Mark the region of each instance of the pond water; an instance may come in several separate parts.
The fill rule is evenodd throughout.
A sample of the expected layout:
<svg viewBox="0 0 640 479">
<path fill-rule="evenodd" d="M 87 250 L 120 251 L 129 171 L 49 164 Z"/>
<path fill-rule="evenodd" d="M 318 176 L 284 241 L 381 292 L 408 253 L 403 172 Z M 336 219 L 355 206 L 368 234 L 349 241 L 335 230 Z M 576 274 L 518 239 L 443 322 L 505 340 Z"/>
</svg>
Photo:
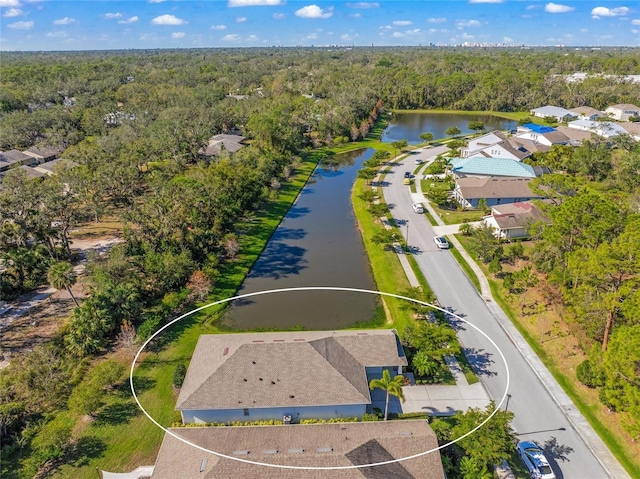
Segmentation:
<svg viewBox="0 0 640 479">
<path fill-rule="evenodd" d="M 373 148 L 331 156 L 331 165 L 319 166 L 274 234 L 244 282 L 238 294 L 284 288 L 311 286 L 330 286 L 375 289 L 368 260 L 350 201 L 351 190 L 362 162 L 372 156 Z M 268 294 L 235 301 L 223 320 L 223 325 L 234 330 L 257 329 L 288 329 L 299 327 L 309 330 L 321 330 L 343 328 L 372 318 L 376 308 L 376 296 L 351 292 L 328 291 L 306 291 Z"/>
<path fill-rule="evenodd" d="M 517 128 L 517 122 L 489 115 L 466 115 L 451 113 L 438 113 L 412 112 L 406 113 L 394 113 L 388 127 L 383 131 L 382 142 L 390 142 L 407 139 L 409 144 L 417 144 L 423 142 L 419 137 L 420 133 L 431 132 L 435 139 L 448 137 L 445 132 L 448 128 L 455 126 L 464 134 L 473 132 L 467 127 L 470 121 L 483 121 L 486 131 L 491 131 L 496 129 L 509 130 Z"/>
</svg>

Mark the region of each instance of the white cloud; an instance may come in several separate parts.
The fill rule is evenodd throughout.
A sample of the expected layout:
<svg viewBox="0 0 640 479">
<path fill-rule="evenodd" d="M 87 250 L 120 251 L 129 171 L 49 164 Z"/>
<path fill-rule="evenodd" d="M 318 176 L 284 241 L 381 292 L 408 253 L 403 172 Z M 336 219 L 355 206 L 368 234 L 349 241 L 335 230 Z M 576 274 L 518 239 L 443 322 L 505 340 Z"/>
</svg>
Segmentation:
<svg viewBox="0 0 640 479">
<path fill-rule="evenodd" d="M 139 17 L 137 16 L 132 16 L 132 17 L 118 21 L 119 24 L 129 24 L 137 22 L 139 19 Z"/>
<path fill-rule="evenodd" d="M 550 13 L 566 13 L 571 12 L 575 10 L 575 7 L 571 7 L 566 5 L 551 3 L 547 3 L 544 8 L 545 12 Z"/>
<path fill-rule="evenodd" d="M 254 42 L 258 40 L 258 39 L 257 35 L 253 34 L 252 34 L 248 36 L 246 40 L 250 42 Z"/>
<path fill-rule="evenodd" d="M 333 14 L 333 7 L 329 7 L 328 9 L 324 10 L 317 6 L 318 5 L 312 4 L 314 5 L 309 5 L 296 10 L 295 15 L 302 18 L 318 18 L 325 19 L 330 18 Z"/>
<path fill-rule="evenodd" d="M 223 24 L 218 24 L 220 25 L 213 25 L 210 27 L 212 31 L 213 30 L 224 30 L 228 27 L 227 26 Z"/>
<path fill-rule="evenodd" d="M 401 32 L 397 32 L 397 31 L 392 34 L 392 36 L 395 38 L 401 38 L 405 36 L 405 34 Z"/>
<path fill-rule="evenodd" d="M 626 16 L 629 11 L 629 7 L 622 7 L 613 8 L 603 7 L 598 7 L 594 8 L 591 12 L 592 17 L 596 19 L 600 17 Z"/>
<path fill-rule="evenodd" d="M 459 30 L 460 29 L 467 27 L 480 27 L 481 23 L 477 20 L 459 20 L 457 21 L 456 22 L 456 26 Z"/>
<path fill-rule="evenodd" d="M 400 20 L 396 20 L 398 21 L 393 21 L 393 25 L 398 26 L 408 26 L 413 24 L 413 22 L 412 21 Z"/>
<path fill-rule="evenodd" d="M 162 3 L 166 1 L 167 0 L 148 0 L 148 3 L 154 4 L 155 3 Z"/>
<path fill-rule="evenodd" d="M 317 39 L 317 35 L 316 33 L 312 33 L 305 37 L 305 40 L 315 40 Z"/>
<path fill-rule="evenodd" d="M 283 13 L 274 13 L 273 16 L 274 19 L 277 20 L 282 20 L 286 18 L 286 15 Z"/>
<path fill-rule="evenodd" d="M 634 25 L 640 25 L 640 19 L 635 19 L 631 21 L 631 24 Z"/>
<path fill-rule="evenodd" d="M 588 33 L 588 29 L 584 28 L 580 28 L 582 29 L 578 30 L 582 33 Z"/>
<path fill-rule="evenodd" d="M 20 2 L 17 0 L 0 0 L 0 7 L 17 7 L 21 6 Z"/>
<path fill-rule="evenodd" d="M 352 2 L 345 5 L 349 8 L 366 9 L 373 8 L 377 8 L 381 5 L 377 2 Z"/>
<path fill-rule="evenodd" d="M 12 8 L 8 10 L 1 16 L 9 18 L 12 17 L 20 16 L 23 12 L 21 9 L 13 8 Z"/>
<path fill-rule="evenodd" d="M 171 35 L 172 38 L 175 39 L 179 39 L 185 37 L 186 33 L 182 32 L 173 32 Z"/>
<path fill-rule="evenodd" d="M 634 29 L 630 30 L 632 31 L 632 33 L 636 34 L 640 33 L 640 30 Z"/>
<path fill-rule="evenodd" d="M 7 27 L 16 30 L 29 30 L 34 27 L 34 22 L 32 21 L 21 21 L 10 24 L 8 24 Z"/>
<path fill-rule="evenodd" d="M 512 43 L 514 42 L 513 38 L 505 36 L 504 38 L 503 36 L 503 42 L 506 43 Z"/>
<path fill-rule="evenodd" d="M 240 36 L 237 34 L 227 34 L 221 38 L 221 41 L 230 42 L 234 42 L 240 40 Z"/>
<path fill-rule="evenodd" d="M 276 6 L 283 5 L 287 2 L 283 0 L 228 0 L 228 7 L 236 7 L 257 6 Z"/>
<path fill-rule="evenodd" d="M 65 18 L 54 20 L 53 23 L 55 25 L 69 25 L 75 23 L 76 20 L 73 18 L 67 17 L 63 17 Z"/>
<path fill-rule="evenodd" d="M 541 5 L 528 5 L 526 8 L 526 10 L 532 10 L 536 9 L 541 8 Z"/>
<path fill-rule="evenodd" d="M 435 18 L 432 17 L 427 19 L 427 23 L 436 23 L 434 24 L 444 23 L 448 20 L 447 19 L 443 17 Z"/>
<path fill-rule="evenodd" d="M 352 35 L 346 33 L 342 35 L 341 35 L 340 39 L 346 42 L 353 42 L 355 36 L 350 36 Z"/>
<path fill-rule="evenodd" d="M 66 38 L 70 35 L 67 32 L 63 31 L 57 31 L 55 32 L 48 32 L 46 35 L 47 37 L 52 38 Z"/>
<path fill-rule="evenodd" d="M 104 16 L 105 19 L 113 19 L 120 18 L 122 17 L 122 13 L 118 12 L 114 13 L 106 13 Z"/>
<path fill-rule="evenodd" d="M 485 3 L 496 4 L 503 3 L 504 0 L 469 0 L 469 3 L 473 4 L 476 3 Z"/>
<path fill-rule="evenodd" d="M 358 19 L 363 17 L 362 16 L 360 13 L 357 13 L 349 15 L 350 18 Z"/>
<path fill-rule="evenodd" d="M 151 23 L 155 25 L 184 25 L 188 23 L 186 20 L 181 19 L 169 14 L 165 14 L 154 18 Z"/>
<path fill-rule="evenodd" d="M 247 18 L 245 17 L 237 17 L 236 19 L 236 23 L 245 23 L 247 20 Z"/>
<path fill-rule="evenodd" d="M 380 26 L 379 28 L 382 30 L 392 30 L 393 28 L 393 27 L 389 25 L 384 25 L 386 26 Z"/>
</svg>

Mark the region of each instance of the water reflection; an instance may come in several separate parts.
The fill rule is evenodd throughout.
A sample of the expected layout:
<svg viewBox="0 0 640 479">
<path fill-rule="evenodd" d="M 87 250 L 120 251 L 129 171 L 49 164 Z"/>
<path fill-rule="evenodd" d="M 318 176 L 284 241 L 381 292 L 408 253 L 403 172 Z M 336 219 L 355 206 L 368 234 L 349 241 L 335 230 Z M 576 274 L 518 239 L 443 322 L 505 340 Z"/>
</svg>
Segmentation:
<svg viewBox="0 0 640 479">
<path fill-rule="evenodd" d="M 310 181 L 275 233 L 243 284 L 239 294 L 272 289 L 307 286 L 337 286 L 367 289 L 375 289 L 368 261 L 352 210 L 350 195 L 352 187 L 362 162 L 371 157 L 373 149 L 328 156 L 319 166 Z M 310 329 L 330 329 L 347 327 L 361 321 L 368 321 L 373 315 L 377 299 L 372 295 L 331 291 L 310 291 L 272 294 L 254 297 L 239 304 L 234 303 L 223 320 L 224 326 L 236 329 L 289 329 L 295 327 Z"/>
</svg>

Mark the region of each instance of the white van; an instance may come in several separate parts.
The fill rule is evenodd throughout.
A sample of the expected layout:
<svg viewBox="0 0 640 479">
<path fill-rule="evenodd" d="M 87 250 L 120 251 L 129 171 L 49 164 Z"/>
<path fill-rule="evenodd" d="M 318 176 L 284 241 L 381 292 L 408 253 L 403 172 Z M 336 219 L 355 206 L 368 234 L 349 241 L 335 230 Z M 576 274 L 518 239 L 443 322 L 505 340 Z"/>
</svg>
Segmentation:
<svg viewBox="0 0 640 479">
<path fill-rule="evenodd" d="M 422 204 L 420 203 L 413 203 L 412 206 L 414 212 L 419 214 L 423 214 L 424 213 L 424 209 Z"/>
</svg>

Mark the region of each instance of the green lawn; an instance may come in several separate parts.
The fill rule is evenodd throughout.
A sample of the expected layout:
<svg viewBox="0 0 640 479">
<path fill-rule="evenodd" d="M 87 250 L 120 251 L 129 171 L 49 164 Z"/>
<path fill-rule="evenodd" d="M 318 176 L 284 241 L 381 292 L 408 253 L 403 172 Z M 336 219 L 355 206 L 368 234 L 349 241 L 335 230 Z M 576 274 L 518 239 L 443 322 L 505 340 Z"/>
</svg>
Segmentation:
<svg viewBox="0 0 640 479">
<path fill-rule="evenodd" d="M 87 449 L 83 458 L 68 463 L 58 469 L 52 477 L 64 478 L 68 477 L 94 479 L 96 475 L 96 467 L 114 472 L 127 471 L 142 465 L 153 465 L 164 433 L 149 421 L 137 408 L 125 381 L 118 391 L 112 392 L 105 398 L 108 405 L 99 412 L 95 420 L 85 425 L 81 420 L 76 427 L 82 429 L 78 440 L 93 446 Z M 216 323 L 222 307 L 207 309 L 176 324 L 162 335 L 168 345 L 156 353 L 147 353 L 135 372 L 134 379 L 140 401 L 150 414 L 166 427 L 181 419 L 174 409 L 177 397 L 171 384 L 174 368 L 179 363 L 188 363 L 200 335 L 221 332 Z M 316 151 L 305 159 L 291 181 L 283 183 L 277 199 L 268 203 L 251 221 L 241 226 L 245 233 L 239 236 L 241 252 L 235 262 L 221 265 L 221 273 L 214 292 L 204 304 L 232 296 L 238 289 L 247 273 L 266 245 L 273 232 L 295 200 L 324 152 Z M 80 418 L 76 417 L 69 419 L 75 422 Z"/>
</svg>

